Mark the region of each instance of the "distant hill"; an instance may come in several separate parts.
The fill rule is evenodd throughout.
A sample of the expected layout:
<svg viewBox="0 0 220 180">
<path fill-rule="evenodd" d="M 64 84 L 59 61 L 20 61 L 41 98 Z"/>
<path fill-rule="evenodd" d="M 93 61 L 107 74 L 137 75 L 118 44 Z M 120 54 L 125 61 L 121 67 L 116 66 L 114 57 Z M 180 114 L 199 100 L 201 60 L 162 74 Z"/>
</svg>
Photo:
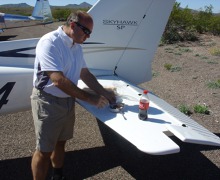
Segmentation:
<svg viewBox="0 0 220 180">
<path fill-rule="evenodd" d="M 86 2 L 84 2 L 78 5 L 76 4 L 70 4 L 63 6 L 54 6 L 50 4 L 51 6 L 51 8 L 58 8 L 56 7 L 63 8 L 88 8 L 92 7 L 92 5 Z M 26 8 L 33 7 L 25 3 L 20 3 L 18 4 L 8 4 L 0 5 L 0 7 L 5 8 Z"/>
<path fill-rule="evenodd" d="M 84 8 L 89 8 L 87 7 L 91 8 L 92 6 L 92 5 L 86 2 L 84 2 L 79 5 Z"/>
<path fill-rule="evenodd" d="M 0 5 L 0 7 L 7 8 L 26 8 L 33 7 L 25 3 L 20 3 L 18 4 L 8 4 Z"/>
<path fill-rule="evenodd" d="M 190 10 L 192 14 L 196 14 L 200 12 L 201 11 L 205 11 L 201 9 L 199 10 L 195 10 L 190 8 L 186 8 L 188 9 Z M 215 15 L 219 16 L 220 14 L 220 13 L 214 13 L 213 11 L 213 15 Z M 184 10 L 185 8 L 183 7 L 179 7 L 180 10 Z"/>
<path fill-rule="evenodd" d="M 76 4 L 69 4 L 63 7 L 68 8 L 88 8 L 92 7 L 92 5 L 88 3 L 84 2 L 78 5 Z"/>
</svg>

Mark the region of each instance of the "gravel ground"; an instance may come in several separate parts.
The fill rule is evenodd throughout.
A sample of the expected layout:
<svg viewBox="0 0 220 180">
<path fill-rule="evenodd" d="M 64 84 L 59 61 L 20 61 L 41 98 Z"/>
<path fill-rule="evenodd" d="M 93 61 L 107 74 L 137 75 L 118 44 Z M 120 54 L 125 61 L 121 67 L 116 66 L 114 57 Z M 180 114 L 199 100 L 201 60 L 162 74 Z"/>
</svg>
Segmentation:
<svg viewBox="0 0 220 180">
<path fill-rule="evenodd" d="M 172 139 L 181 147 L 181 153 L 162 156 L 155 156 L 144 154 L 116 134 L 110 129 L 96 120 L 96 119 L 77 104 L 76 109 L 76 120 L 74 138 L 67 145 L 67 152 L 64 171 L 68 179 L 170 179 L 195 179 L 216 180 L 220 179 L 220 147 L 199 145 L 183 143 L 174 137 Z M 210 49 L 216 47 L 220 47 L 220 38 L 206 35 L 202 35 L 199 42 L 193 43 L 181 43 L 173 45 L 160 46 L 157 51 L 152 65 L 153 69 L 153 77 L 152 81 L 139 85 L 148 89 L 177 108 L 182 104 L 189 106 L 192 112 L 191 117 L 192 118 L 218 136 L 220 136 L 220 89 L 212 89 L 207 87 L 207 83 L 220 79 L 220 60 L 219 56 L 214 56 L 210 54 Z M 34 152 L 35 142 L 32 117 L 30 111 L 6 115 L 0 115 L 0 179 L 5 180 L 27 180 L 32 179 L 30 165 L 32 153 Z M 56 28 L 59 23 L 56 23 L 44 26 L 27 27 L 7 30 L 5 33 L 0 35 L 0 39 L 18 39 L 35 37 L 39 37 L 43 34 Z M 209 115 L 198 114 L 193 111 L 193 107 L 197 104 L 202 104 L 205 103 L 210 111 Z M 171 63 L 173 72 L 167 70 L 163 65 Z"/>
</svg>

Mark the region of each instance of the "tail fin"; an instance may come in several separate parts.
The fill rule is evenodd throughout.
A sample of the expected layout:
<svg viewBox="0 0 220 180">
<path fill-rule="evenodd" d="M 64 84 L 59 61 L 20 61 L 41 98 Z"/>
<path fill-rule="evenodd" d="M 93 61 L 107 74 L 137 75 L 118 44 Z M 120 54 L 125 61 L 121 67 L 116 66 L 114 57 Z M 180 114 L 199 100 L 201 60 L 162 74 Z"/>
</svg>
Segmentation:
<svg viewBox="0 0 220 180">
<path fill-rule="evenodd" d="M 89 12 L 94 19 L 94 27 L 93 32 L 87 42 L 85 42 L 85 57 L 88 67 L 92 69 L 109 70 L 113 72 L 124 79 L 136 84 L 142 83 L 150 80 L 152 76 L 151 69 L 151 64 L 159 42 L 171 11 L 175 0 L 131 0 L 99 0 L 90 10 Z"/>
<path fill-rule="evenodd" d="M 50 7 L 49 2 L 48 0 L 37 0 L 33 11 L 32 13 L 32 17 L 37 18 L 41 17 L 42 18 L 46 21 L 51 20 L 52 20 L 53 16 L 52 18 L 52 15 Z"/>
</svg>

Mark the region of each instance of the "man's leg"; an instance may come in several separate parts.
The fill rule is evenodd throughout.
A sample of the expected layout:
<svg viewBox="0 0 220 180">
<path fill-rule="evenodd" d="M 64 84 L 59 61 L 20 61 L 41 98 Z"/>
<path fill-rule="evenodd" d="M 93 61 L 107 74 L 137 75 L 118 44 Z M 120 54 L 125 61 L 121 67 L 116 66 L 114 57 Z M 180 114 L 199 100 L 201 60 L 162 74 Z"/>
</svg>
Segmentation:
<svg viewBox="0 0 220 180">
<path fill-rule="evenodd" d="M 50 159 L 51 153 L 49 152 L 50 153 L 41 152 L 37 150 L 36 150 L 32 158 L 32 163 L 31 163 L 33 178 L 35 180 L 45 180 L 47 175 L 48 170 L 50 163 Z"/>
<path fill-rule="evenodd" d="M 61 141 L 57 142 L 55 149 L 52 153 L 50 159 L 51 157 L 51 161 L 53 169 L 53 176 L 58 176 L 62 177 L 62 173 L 64 164 L 65 150 L 65 145 L 66 141 Z"/>
</svg>

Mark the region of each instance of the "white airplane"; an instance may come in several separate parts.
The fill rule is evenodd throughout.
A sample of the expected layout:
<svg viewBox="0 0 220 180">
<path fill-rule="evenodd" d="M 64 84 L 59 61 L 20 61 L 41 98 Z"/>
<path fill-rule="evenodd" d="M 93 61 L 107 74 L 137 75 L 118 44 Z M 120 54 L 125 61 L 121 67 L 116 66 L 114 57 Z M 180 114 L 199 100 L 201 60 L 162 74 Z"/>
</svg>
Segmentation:
<svg viewBox="0 0 220 180">
<path fill-rule="evenodd" d="M 176 0 L 110 0 L 100 0 L 88 11 L 94 19 L 94 27 L 93 34 L 83 45 L 86 62 L 91 71 L 97 78 L 102 85 L 106 87 L 114 87 L 119 95 L 118 100 L 124 103 L 123 113 L 114 113 L 110 111 L 109 107 L 99 109 L 84 102 L 79 100 L 76 101 L 89 111 L 98 119 L 108 126 L 135 146 L 141 151 L 153 155 L 162 155 L 176 153 L 180 152 L 180 147 L 169 136 L 175 136 L 184 142 L 218 146 L 220 146 L 220 138 L 152 93 L 149 94 L 150 102 L 150 107 L 148 111 L 148 120 L 144 121 L 138 118 L 138 108 L 139 100 L 142 89 L 138 87 L 138 84 L 151 80 L 152 76 L 151 67 L 151 63 L 173 6 Z M 33 39 L 19 40 L 8 42 L 0 42 L 0 113 L 3 114 L 21 111 L 30 109 L 30 97 L 32 89 L 33 69 L 36 45 L 39 39 Z M 79 87 L 86 88 L 81 80 L 78 84 Z"/>
<path fill-rule="evenodd" d="M 33 11 L 31 16 L 25 16 L 13 14 L 0 13 L 0 23 L 3 23 L 5 26 L 5 28 L 2 28 L 1 27 L 0 32 L 3 32 L 6 28 L 7 30 L 5 21 L 36 21 L 47 22 L 52 22 L 52 18 L 53 19 L 50 7 L 49 2 L 48 0 L 37 0 Z"/>
</svg>

